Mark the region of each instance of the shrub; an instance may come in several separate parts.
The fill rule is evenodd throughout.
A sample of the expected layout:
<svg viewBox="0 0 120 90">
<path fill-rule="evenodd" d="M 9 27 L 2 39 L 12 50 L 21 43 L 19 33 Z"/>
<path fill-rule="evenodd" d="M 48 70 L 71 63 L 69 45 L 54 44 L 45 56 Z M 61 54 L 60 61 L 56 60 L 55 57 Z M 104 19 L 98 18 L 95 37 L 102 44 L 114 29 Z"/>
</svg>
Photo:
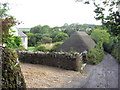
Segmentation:
<svg viewBox="0 0 120 90">
<path fill-rule="evenodd" d="M 14 50 L 10 48 L 3 48 L 2 51 L 2 88 L 6 90 L 12 88 L 10 89 L 14 88 L 18 89 L 22 88 L 22 90 L 24 90 L 24 89 L 26 86 L 23 75 L 22 74 L 20 66 L 18 62 L 17 63 L 17 58 L 18 56 L 15 50 Z"/>
<path fill-rule="evenodd" d="M 110 40 L 107 42 L 103 43 L 104 50 L 109 53 L 111 53 L 113 48 L 116 43 L 117 39 L 116 37 L 110 37 Z"/>
<path fill-rule="evenodd" d="M 48 37 L 43 37 L 41 40 L 42 43 L 52 43 L 52 38 Z"/>
<path fill-rule="evenodd" d="M 68 39 L 69 35 L 68 37 L 68 34 L 61 32 L 62 33 L 58 33 L 53 39 L 54 42 L 60 42 L 65 40 Z"/>
<path fill-rule="evenodd" d="M 36 49 L 34 50 L 39 51 L 44 51 L 42 52 L 47 51 L 46 47 L 42 45 L 40 45 L 34 48 Z"/>
<path fill-rule="evenodd" d="M 89 52 L 88 50 L 87 59 L 87 63 L 90 64 L 97 64 L 102 61 L 104 55 L 104 51 L 102 46 L 102 42 L 98 42 L 95 47 L 96 48 L 92 48 Z"/>
<path fill-rule="evenodd" d="M 51 50 L 54 51 L 56 50 L 58 46 L 62 44 L 64 42 L 56 42 L 53 46 Z"/>
<path fill-rule="evenodd" d="M 106 32 L 108 31 L 106 30 L 102 30 L 96 29 L 92 31 L 91 36 L 93 40 L 95 40 L 96 43 L 100 41 L 104 43 L 105 43 L 109 42 L 110 36 L 110 34 Z"/>
<path fill-rule="evenodd" d="M 118 61 L 120 64 L 120 40 L 117 41 L 119 42 L 116 42 L 113 48 L 111 53 Z"/>
<path fill-rule="evenodd" d="M 21 47 L 20 46 L 22 43 L 22 41 L 20 37 L 16 36 L 14 36 L 14 42 L 16 43 L 17 47 Z"/>
</svg>

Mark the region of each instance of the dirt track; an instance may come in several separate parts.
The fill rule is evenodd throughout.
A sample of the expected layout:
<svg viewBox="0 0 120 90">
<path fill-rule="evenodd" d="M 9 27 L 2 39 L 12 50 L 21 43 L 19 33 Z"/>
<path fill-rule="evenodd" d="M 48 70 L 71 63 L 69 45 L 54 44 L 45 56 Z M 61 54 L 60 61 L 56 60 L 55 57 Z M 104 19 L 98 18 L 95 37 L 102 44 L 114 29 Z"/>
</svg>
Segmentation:
<svg viewBox="0 0 120 90">
<path fill-rule="evenodd" d="M 20 63 L 23 74 L 25 78 L 25 83 L 26 81 L 27 88 L 55 88 L 68 87 L 72 87 L 71 85 L 71 83 L 75 82 L 73 83 L 75 84 L 76 82 L 78 87 L 79 86 L 81 85 L 81 86 L 84 84 L 79 82 L 86 78 L 86 76 L 81 74 L 80 72 L 73 71 L 60 69 L 58 68 L 46 66 L 41 65 L 21 63 L 21 65 Z M 74 86 L 76 86 L 77 85 L 75 85 L 72 84 Z"/>
<path fill-rule="evenodd" d="M 86 76 L 84 72 L 84 74 L 82 74 L 79 72 L 72 71 L 68 70 L 59 69 L 54 67 L 45 66 L 41 65 L 25 64 L 21 63 L 21 66 L 23 74 L 25 78 L 26 83 L 28 88 L 118 88 L 118 64 L 114 58 L 109 54 L 106 53 L 103 60 L 100 64 L 96 65 L 87 65 L 85 69 L 85 72 L 87 72 Z"/>
</svg>

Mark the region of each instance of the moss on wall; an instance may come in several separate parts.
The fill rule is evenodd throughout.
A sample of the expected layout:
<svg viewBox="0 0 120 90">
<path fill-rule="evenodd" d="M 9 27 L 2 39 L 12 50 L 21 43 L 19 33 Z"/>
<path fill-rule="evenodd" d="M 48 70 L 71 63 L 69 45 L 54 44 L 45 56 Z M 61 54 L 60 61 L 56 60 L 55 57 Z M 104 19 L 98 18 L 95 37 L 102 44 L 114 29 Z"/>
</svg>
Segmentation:
<svg viewBox="0 0 120 90">
<path fill-rule="evenodd" d="M 16 51 L 10 48 L 2 48 L 2 88 L 7 89 L 11 88 L 15 88 L 16 90 L 20 88 L 22 88 L 24 90 L 26 86 L 25 83 L 23 75 L 22 75 L 20 66 L 18 62 L 17 61 L 17 56 L 18 58 Z"/>
</svg>

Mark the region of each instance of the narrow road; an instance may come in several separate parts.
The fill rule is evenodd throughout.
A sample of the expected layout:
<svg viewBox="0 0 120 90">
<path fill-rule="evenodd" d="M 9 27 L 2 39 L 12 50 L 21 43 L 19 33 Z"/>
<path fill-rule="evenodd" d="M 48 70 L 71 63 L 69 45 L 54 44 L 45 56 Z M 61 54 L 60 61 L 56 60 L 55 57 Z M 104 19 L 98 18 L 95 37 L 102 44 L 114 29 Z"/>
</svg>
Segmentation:
<svg viewBox="0 0 120 90">
<path fill-rule="evenodd" d="M 119 71 L 118 66 L 119 65 L 116 61 L 110 54 L 106 53 L 105 54 L 103 61 L 99 64 L 94 66 L 92 65 L 87 65 L 85 69 L 85 71 L 87 71 L 89 75 L 89 76 L 86 80 L 86 84 L 82 86 L 84 87 L 81 88 L 118 88 L 118 69 Z"/>
</svg>

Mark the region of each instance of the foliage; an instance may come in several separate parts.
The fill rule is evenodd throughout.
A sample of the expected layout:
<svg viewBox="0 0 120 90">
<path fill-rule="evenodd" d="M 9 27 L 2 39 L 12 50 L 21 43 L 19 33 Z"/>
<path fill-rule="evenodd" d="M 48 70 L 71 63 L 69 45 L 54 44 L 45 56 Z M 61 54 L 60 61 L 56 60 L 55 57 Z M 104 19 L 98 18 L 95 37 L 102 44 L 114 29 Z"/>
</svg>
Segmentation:
<svg viewBox="0 0 120 90">
<path fill-rule="evenodd" d="M 109 53 L 111 53 L 113 49 L 113 48 L 117 42 L 116 43 L 117 39 L 117 38 L 113 36 L 111 36 L 108 42 L 104 43 L 103 46 L 105 51 Z"/>
<path fill-rule="evenodd" d="M 12 16 L 11 16 L 6 13 L 8 9 L 7 4 L 8 3 L 5 3 L 1 5 L 0 8 L 0 17 L 1 15 L 0 19 L 2 22 L 2 34 L 3 44 L 7 45 L 5 47 L 4 49 L 2 46 L 1 50 L 2 48 L 2 88 L 6 90 L 16 88 L 14 89 L 18 89 L 22 88 L 24 90 L 26 86 L 25 84 L 24 77 L 22 75 L 21 71 L 20 66 L 17 60 L 17 55 L 16 51 L 13 51 L 15 50 L 11 48 L 15 48 L 20 45 L 20 39 L 18 39 L 18 37 L 13 36 L 12 32 L 15 32 L 10 28 L 13 26 L 17 24 L 17 23 L 16 19 Z"/>
<path fill-rule="evenodd" d="M 67 39 L 68 39 L 69 36 L 65 33 L 60 33 L 58 34 L 57 34 L 53 40 L 57 42 L 63 41 Z"/>
<path fill-rule="evenodd" d="M 34 51 L 35 49 L 35 47 L 28 47 L 28 51 Z"/>
<path fill-rule="evenodd" d="M 96 48 L 92 48 L 89 52 L 88 50 L 87 59 L 87 63 L 90 64 L 97 64 L 102 61 L 104 55 L 104 51 L 102 46 L 102 42 L 98 42 L 95 47 Z"/>
<path fill-rule="evenodd" d="M 96 14 L 96 18 L 95 16 L 96 20 L 101 20 L 103 25 L 107 27 L 109 29 L 109 33 L 116 36 L 120 34 L 120 13 L 119 13 L 117 8 L 118 8 L 119 3 L 120 5 L 120 1 L 118 0 L 113 0 L 115 1 L 111 0 L 107 0 L 109 1 L 105 0 L 101 3 L 97 4 L 97 2 L 94 2 L 94 4 L 96 8 L 94 11 Z M 109 11 L 107 13 L 109 14 L 104 14 L 107 12 L 105 11 Z"/>
<path fill-rule="evenodd" d="M 106 30 L 102 30 L 96 29 L 92 31 L 91 36 L 93 40 L 95 40 L 96 43 L 100 41 L 104 43 L 105 43 L 109 42 L 110 36 L 110 34 L 106 32 L 108 31 Z"/>
<path fill-rule="evenodd" d="M 29 40 L 28 41 L 28 46 L 36 46 L 37 43 L 43 41 L 43 39 L 42 41 L 43 37 L 46 37 L 51 38 L 53 43 L 55 42 L 59 42 L 60 40 L 60 42 L 65 40 L 72 34 L 76 31 L 79 30 L 84 31 L 89 28 L 91 28 L 92 31 L 93 27 L 94 29 L 96 25 L 89 24 L 85 24 L 81 25 L 83 24 L 78 24 L 74 23 L 69 25 L 67 23 L 62 26 L 60 27 L 50 27 L 47 25 L 43 25 L 45 26 L 38 25 L 34 27 L 33 27 L 29 30 L 31 31 L 27 33 L 25 30 L 25 32 L 28 36 Z M 51 43 L 51 40 L 50 41 Z"/>
<path fill-rule="evenodd" d="M 19 46 L 21 42 L 20 42 L 16 41 L 19 39 L 12 34 L 12 33 L 16 32 L 12 30 L 11 27 L 15 26 L 15 25 L 20 23 L 12 16 L 7 14 L 8 9 L 7 4 L 8 3 L 5 3 L 0 6 L 1 8 L 0 9 L 1 15 L 0 19 L 2 22 L 2 39 L 3 39 L 2 43 L 7 45 L 5 46 L 8 47 L 15 48 L 19 47 Z M 20 41 L 20 39 L 18 40 Z"/>
<path fill-rule="evenodd" d="M 44 43 L 52 43 L 52 38 L 48 37 L 42 37 L 41 42 Z"/>
<path fill-rule="evenodd" d="M 28 37 L 28 46 L 34 46 L 36 43 L 36 38 L 33 33 L 26 33 L 26 34 Z"/>
<path fill-rule="evenodd" d="M 16 36 L 12 37 L 14 38 L 14 42 L 16 43 L 17 47 L 21 47 L 20 46 L 22 43 L 22 41 L 20 37 Z"/>
<path fill-rule="evenodd" d="M 58 46 L 62 44 L 64 42 L 58 42 L 54 43 L 54 44 L 51 50 L 54 51 L 56 50 Z"/>
<path fill-rule="evenodd" d="M 107 51 L 111 53 L 112 51 L 112 55 L 116 57 L 115 58 L 119 61 L 120 61 L 119 49 L 120 45 L 119 47 L 120 43 L 119 44 L 120 35 L 120 12 L 118 10 L 118 5 L 120 5 L 120 0 L 105 0 L 100 4 L 101 3 L 97 4 L 97 2 L 94 2 L 94 4 L 96 8 L 94 12 L 96 13 L 96 17 L 94 17 L 98 20 L 101 20 L 103 25 L 106 27 L 111 35 L 111 37 L 115 37 L 117 42 L 115 42 L 115 41 L 111 39 L 111 41 L 104 46 L 109 48 L 106 48 Z M 105 15 L 106 11 L 108 11 L 107 15 L 106 13 Z"/>
<path fill-rule="evenodd" d="M 38 45 L 40 46 L 35 47 L 35 51 L 43 51 L 43 52 L 47 51 L 46 47 L 42 45 Z"/>
<path fill-rule="evenodd" d="M 30 29 L 30 33 L 35 33 L 33 34 L 38 33 L 39 33 L 43 34 L 47 32 L 49 32 L 47 31 L 51 28 L 47 25 L 43 25 L 45 26 L 37 25 L 39 26 L 36 26 Z"/>
<path fill-rule="evenodd" d="M 17 88 L 15 89 L 23 88 L 23 90 L 24 90 L 25 86 L 26 87 L 25 83 L 24 78 L 21 73 L 21 70 L 18 62 L 17 61 L 17 56 L 18 58 L 16 51 L 10 48 L 3 48 L 2 59 L 2 85 L 3 89 L 7 89 L 5 90 L 12 88 Z"/>
<path fill-rule="evenodd" d="M 115 43 L 111 53 L 118 61 L 120 64 L 120 37 L 116 43 Z"/>
</svg>

